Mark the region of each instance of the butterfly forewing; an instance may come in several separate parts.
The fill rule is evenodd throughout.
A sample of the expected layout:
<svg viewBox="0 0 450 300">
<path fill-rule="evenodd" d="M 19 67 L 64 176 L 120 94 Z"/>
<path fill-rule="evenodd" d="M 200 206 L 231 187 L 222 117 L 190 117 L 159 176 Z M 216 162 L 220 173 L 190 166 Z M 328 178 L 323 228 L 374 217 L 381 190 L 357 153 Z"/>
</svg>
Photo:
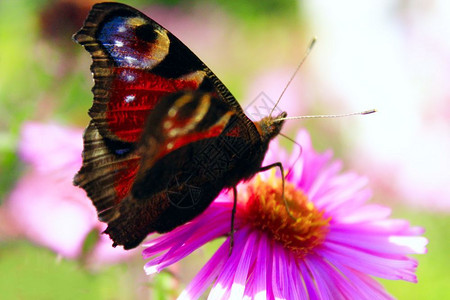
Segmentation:
<svg viewBox="0 0 450 300">
<path fill-rule="evenodd" d="M 197 90 L 214 93 L 219 98 L 228 103 L 242 118 L 247 119 L 236 100 L 210 69 L 205 66 L 187 47 L 163 27 L 140 12 L 126 5 L 115 3 L 102 3 L 94 5 L 83 27 L 74 37 L 76 41 L 84 46 L 91 54 L 93 60 L 92 69 L 95 82 L 93 90 L 94 96 L 94 103 L 90 113 L 103 136 L 128 142 L 135 142 L 139 139 L 146 118 L 155 105 L 166 95 L 181 90 Z"/>
</svg>

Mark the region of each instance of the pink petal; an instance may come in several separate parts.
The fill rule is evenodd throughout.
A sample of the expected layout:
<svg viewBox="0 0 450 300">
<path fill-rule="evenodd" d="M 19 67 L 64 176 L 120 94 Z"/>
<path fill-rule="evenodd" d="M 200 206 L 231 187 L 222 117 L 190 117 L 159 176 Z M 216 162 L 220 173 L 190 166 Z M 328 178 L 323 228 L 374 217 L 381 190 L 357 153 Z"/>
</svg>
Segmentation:
<svg viewBox="0 0 450 300">
<path fill-rule="evenodd" d="M 274 299 L 293 299 L 291 293 L 288 298 L 284 295 L 288 295 L 291 290 L 288 285 L 292 282 L 289 280 L 288 267 L 286 263 L 287 259 L 284 248 L 277 243 L 274 243 L 273 248 L 272 274 L 272 288 L 274 295 Z"/>
<path fill-rule="evenodd" d="M 367 180 L 350 173 L 335 177 L 328 182 L 330 186 L 324 187 L 324 192 L 321 193 L 320 197 L 313 198 L 312 200 L 320 210 L 325 210 L 330 215 L 335 215 L 338 211 L 342 210 L 348 213 L 354 207 L 358 207 L 369 199 L 371 195 L 371 192 L 365 188 L 367 184 Z M 344 177 L 348 183 L 338 183 L 335 181 L 341 181 Z"/>
<path fill-rule="evenodd" d="M 393 248 L 395 246 L 394 245 L 404 250 L 403 254 L 423 254 L 427 253 L 427 249 L 426 246 L 428 243 L 428 239 L 424 237 L 414 237 L 396 236 L 392 236 L 388 239 Z"/>
<path fill-rule="evenodd" d="M 186 287 L 178 298 L 179 299 L 197 299 L 201 296 L 217 277 L 221 271 L 228 259 L 228 255 L 230 246 L 229 243 L 229 239 L 227 239 L 219 248 L 215 253 L 196 275 L 187 287 Z"/>
<path fill-rule="evenodd" d="M 320 268 L 321 261 L 318 261 L 313 255 L 309 255 L 308 257 L 304 259 L 304 263 L 308 269 L 316 285 L 321 299 L 326 300 L 335 298 L 333 296 L 336 291 L 334 287 L 330 286 L 333 281 L 329 273 L 323 271 L 323 268 Z"/>
<path fill-rule="evenodd" d="M 9 213 L 22 230 L 22 232 L 26 237 L 40 245 L 46 246 L 65 257 L 74 258 L 78 256 L 81 252 L 81 246 L 86 236 L 98 223 L 96 216 L 94 207 L 90 205 L 90 200 L 86 198 L 84 191 L 73 186 L 71 182 L 71 178 L 54 178 L 50 175 L 44 176 L 33 172 L 28 174 L 20 180 L 10 195 L 7 201 L 6 206 Z"/>
<path fill-rule="evenodd" d="M 408 221 L 404 220 L 396 219 L 383 219 L 375 221 L 371 220 L 370 222 L 358 223 L 333 223 L 332 226 L 333 230 L 336 230 L 342 232 L 352 232 L 364 234 L 383 235 L 392 235 L 396 234 L 399 235 L 409 233 L 410 226 Z"/>
<path fill-rule="evenodd" d="M 369 276 L 363 273 L 357 271 L 349 267 L 342 265 L 339 261 L 329 257 L 326 259 L 347 278 L 349 282 L 350 282 L 357 288 L 358 292 L 352 296 L 360 294 L 362 295 L 358 296 L 364 299 L 393 299 L 385 290 L 382 285 L 377 282 Z"/>
<path fill-rule="evenodd" d="M 308 293 L 305 286 L 306 284 L 303 279 L 306 274 L 302 274 L 299 265 L 297 257 L 285 250 L 287 259 L 288 271 L 287 275 L 292 283 L 289 287 L 288 293 L 286 295 L 285 299 L 295 299 L 297 298 L 301 300 L 305 300 L 309 299 Z"/>
<path fill-rule="evenodd" d="M 425 246 L 427 242 L 426 238 L 421 237 L 389 236 L 385 234 L 381 235 L 377 234 L 377 232 L 368 230 L 364 231 L 340 230 L 333 227 L 331 231 L 327 235 L 327 241 L 344 245 L 362 250 L 380 253 L 403 254 L 408 254 L 425 253 L 426 249 Z"/>
<path fill-rule="evenodd" d="M 400 279 L 408 281 L 415 282 L 416 278 L 414 272 L 417 266 L 417 263 L 414 259 L 405 257 L 397 257 L 393 259 L 376 255 L 373 255 L 359 250 L 327 242 L 322 249 L 318 249 L 317 252 L 322 254 L 325 257 L 332 257 L 335 259 L 340 259 L 343 264 L 354 267 L 354 269 L 364 273 L 382 278 L 391 279 Z"/>
<path fill-rule="evenodd" d="M 358 207 L 353 207 L 349 206 L 348 208 L 341 207 L 340 211 L 334 211 L 333 214 L 335 221 L 341 223 L 353 223 L 355 227 L 357 223 L 362 222 L 367 222 L 377 220 L 382 220 L 387 218 L 391 213 L 391 209 L 387 207 L 380 205 L 373 204 L 369 205 L 366 205 Z"/>
<path fill-rule="evenodd" d="M 21 139 L 19 143 L 19 152 L 22 159 L 31 164 L 40 172 L 48 173 L 61 168 L 75 166 L 76 172 L 81 166 L 81 154 L 83 145 L 82 138 L 83 131 L 80 129 L 67 128 L 54 124 L 44 124 L 29 122 L 24 124 L 21 134 Z"/>
<path fill-rule="evenodd" d="M 247 282 L 251 261 L 252 263 L 254 259 L 253 254 L 256 244 L 258 235 L 254 234 L 249 234 L 248 238 L 242 251 L 240 259 L 236 270 L 236 274 L 233 281 L 230 295 L 230 299 L 240 299 L 244 296 L 245 286 Z"/>
<path fill-rule="evenodd" d="M 298 265 L 300 269 L 303 280 L 304 283 L 307 291 L 308 299 L 314 300 L 317 299 L 322 299 L 319 297 L 320 293 L 315 283 L 315 279 L 311 274 L 305 263 L 307 259 L 307 257 L 302 260 L 303 261 L 298 263 Z"/>
<path fill-rule="evenodd" d="M 178 227 L 169 233 L 160 236 L 148 242 L 144 243 L 143 247 L 147 247 L 143 252 L 144 259 L 149 258 L 158 253 L 172 247 L 179 247 L 189 240 L 190 240 L 198 247 L 199 247 L 209 240 L 225 234 L 229 232 L 231 224 L 231 211 L 232 203 L 218 203 L 214 202 L 208 209 L 207 211 L 199 216 L 191 222 L 183 226 Z M 236 220 L 235 225 L 240 225 L 239 220 Z M 214 224 L 217 226 L 210 226 L 210 224 Z"/>
<path fill-rule="evenodd" d="M 310 188 L 307 192 L 310 199 L 316 203 L 315 199 L 318 199 L 319 196 L 325 192 L 326 192 L 330 182 L 330 178 L 334 177 L 342 168 L 342 162 L 336 161 L 331 164 L 324 170 L 317 175 L 313 183 Z"/>
<path fill-rule="evenodd" d="M 230 225 L 227 226 L 224 222 L 222 222 L 212 230 L 204 230 L 203 235 L 200 235 L 201 232 L 195 232 L 195 226 L 194 227 L 195 237 L 187 236 L 182 239 L 178 241 L 163 255 L 152 260 L 145 264 L 144 268 L 147 274 L 152 274 L 161 270 L 170 265 L 182 259 L 206 243 L 218 237 L 218 233 L 228 230 Z M 199 222 L 195 224 L 197 226 L 201 228 L 203 224 Z M 193 241 L 191 242 L 186 242 L 190 237 Z"/>
<path fill-rule="evenodd" d="M 235 240 L 235 247 L 232 252 L 225 265 L 218 276 L 216 281 L 209 294 L 208 299 L 229 299 L 229 295 L 232 288 L 233 282 L 234 277 L 241 257 L 242 256 L 244 247 L 246 243 L 245 242 L 248 238 L 249 234 L 246 229 L 236 231 L 234 236 Z"/>
<path fill-rule="evenodd" d="M 257 250 L 256 262 L 255 271 L 253 275 L 255 279 L 254 282 L 254 299 L 266 299 L 267 296 L 271 295 L 271 291 L 268 290 L 267 283 L 269 279 L 267 274 L 271 274 L 271 270 L 268 270 L 268 265 L 272 266 L 272 262 L 268 254 L 270 252 L 269 248 L 270 242 L 265 234 L 261 234 L 261 237 L 255 250 Z"/>
</svg>

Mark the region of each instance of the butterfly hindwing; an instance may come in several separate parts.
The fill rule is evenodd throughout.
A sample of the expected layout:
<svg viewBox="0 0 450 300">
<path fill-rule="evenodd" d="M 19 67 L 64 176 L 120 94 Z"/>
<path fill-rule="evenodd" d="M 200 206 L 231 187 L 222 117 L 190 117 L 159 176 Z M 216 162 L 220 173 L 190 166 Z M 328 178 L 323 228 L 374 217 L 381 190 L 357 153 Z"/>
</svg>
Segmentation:
<svg viewBox="0 0 450 300">
<path fill-rule="evenodd" d="M 156 106 L 154 111 L 150 114 L 137 151 L 142 154 L 138 172 L 130 193 L 117 207 L 115 214 L 106 231 L 116 243 L 128 248 L 136 246 L 150 231 L 167 232 L 197 216 L 213 201 L 223 188 L 234 186 L 251 168 L 257 158 L 251 151 L 252 146 L 249 136 L 240 120 L 227 104 L 207 93 L 180 92 L 172 95 Z"/>
</svg>

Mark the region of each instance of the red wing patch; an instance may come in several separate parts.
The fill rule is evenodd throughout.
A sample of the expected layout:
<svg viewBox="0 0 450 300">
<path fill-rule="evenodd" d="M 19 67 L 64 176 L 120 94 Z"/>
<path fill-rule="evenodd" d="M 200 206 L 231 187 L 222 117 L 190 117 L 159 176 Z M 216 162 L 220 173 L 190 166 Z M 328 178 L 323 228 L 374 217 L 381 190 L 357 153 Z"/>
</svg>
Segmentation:
<svg viewBox="0 0 450 300">
<path fill-rule="evenodd" d="M 191 79 L 175 79 L 165 78 L 151 73 L 145 70 L 141 70 L 132 68 L 116 68 L 114 72 L 116 76 L 111 85 L 110 100 L 107 105 L 106 118 L 110 131 L 116 135 L 118 139 L 127 142 L 135 142 L 139 140 L 146 120 L 150 112 L 159 101 L 163 97 L 171 93 L 182 90 L 194 90 L 198 88 L 199 83 L 195 78 Z"/>
<path fill-rule="evenodd" d="M 227 123 L 222 122 L 214 125 L 206 130 L 205 131 L 188 133 L 178 137 L 172 139 L 168 139 L 161 147 L 162 150 L 155 159 L 159 159 L 169 153 L 189 144 L 200 140 L 217 137 L 222 133 Z M 227 122 L 228 122 L 229 118 L 228 117 Z"/>
<path fill-rule="evenodd" d="M 116 196 L 114 203 L 117 204 L 121 202 L 130 192 L 132 186 L 135 180 L 139 167 L 140 162 L 140 158 L 136 158 L 120 163 L 119 164 L 119 171 L 115 173 L 114 183 L 114 187 Z"/>
</svg>

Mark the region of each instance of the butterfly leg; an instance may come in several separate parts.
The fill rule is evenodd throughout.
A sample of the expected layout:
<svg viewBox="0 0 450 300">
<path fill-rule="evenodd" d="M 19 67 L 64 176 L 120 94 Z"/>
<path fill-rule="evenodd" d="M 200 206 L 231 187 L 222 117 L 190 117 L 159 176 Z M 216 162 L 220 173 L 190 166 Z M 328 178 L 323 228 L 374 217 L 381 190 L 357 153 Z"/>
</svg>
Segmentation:
<svg viewBox="0 0 450 300">
<path fill-rule="evenodd" d="M 284 170 L 283 166 L 281 162 L 277 162 L 260 168 L 258 171 L 258 172 L 262 172 L 268 170 L 272 168 L 277 167 L 279 168 L 281 172 L 282 186 L 282 198 L 284 202 L 286 210 L 288 214 L 292 219 L 296 220 L 296 218 L 294 217 L 289 209 L 289 206 L 285 197 L 285 181 Z"/>
<path fill-rule="evenodd" d="M 229 256 L 231 256 L 232 251 L 234 244 L 234 224 L 235 216 L 237 208 L 237 190 L 236 186 L 233 186 L 233 200 L 234 198 L 233 205 L 231 219 L 230 241 L 230 245 Z"/>
</svg>

